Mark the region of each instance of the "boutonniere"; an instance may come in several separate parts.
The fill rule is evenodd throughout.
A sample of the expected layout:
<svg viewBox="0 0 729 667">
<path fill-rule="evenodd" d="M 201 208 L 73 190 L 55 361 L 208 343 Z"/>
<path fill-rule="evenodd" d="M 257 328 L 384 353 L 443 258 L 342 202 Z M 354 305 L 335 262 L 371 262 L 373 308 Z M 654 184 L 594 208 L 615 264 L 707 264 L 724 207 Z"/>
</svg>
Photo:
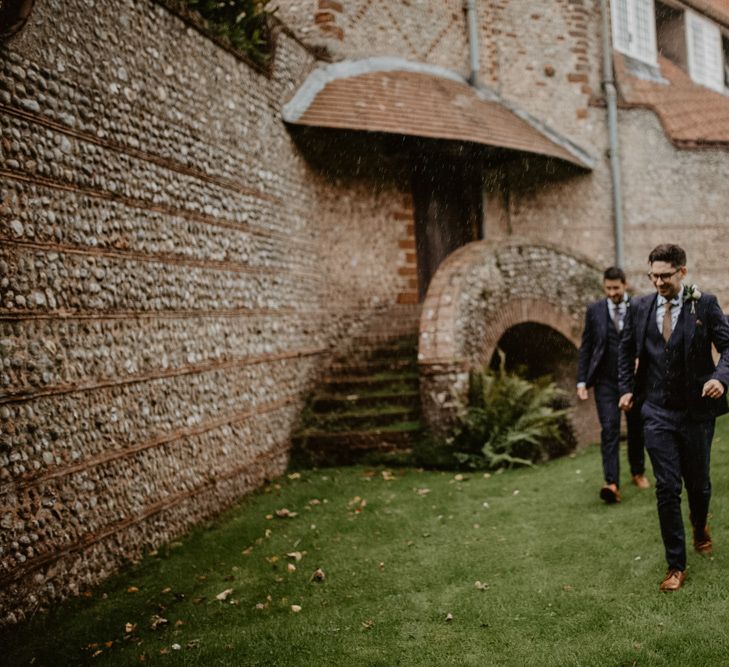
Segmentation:
<svg viewBox="0 0 729 667">
<path fill-rule="evenodd" d="M 683 299 L 684 303 L 691 302 L 691 313 L 694 314 L 695 312 L 695 303 L 701 298 L 702 294 L 697 285 L 693 284 L 684 286 L 683 293 Z"/>
</svg>

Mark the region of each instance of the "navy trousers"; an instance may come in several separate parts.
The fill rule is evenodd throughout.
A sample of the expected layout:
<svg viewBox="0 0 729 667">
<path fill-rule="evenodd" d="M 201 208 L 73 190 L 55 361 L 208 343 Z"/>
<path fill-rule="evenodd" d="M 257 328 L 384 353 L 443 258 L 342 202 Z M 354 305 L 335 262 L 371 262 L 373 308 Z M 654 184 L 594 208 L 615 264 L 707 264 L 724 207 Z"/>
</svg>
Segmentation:
<svg viewBox="0 0 729 667">
<path fill-rule="evenodd" d="M 685 534 L 681 511 L 682 479 L 686 487 L 692 527 L 700 529 L 706 526 L 711 494 L 710 469 L 710 453 L 716 420 L 691 421 L 685 411 L 667 410 L 646 401 L 642 408 L 645 445 L 651 460 L 656 481 L 657 506 L 660 526 L 668 567 L 683 570 L 686 566 Z"/>
<path fill-rule="evenodd" d="M 599 383 L 594 386 L 594 395 L 599 419 L 601 426 L 601 450 L 605 483 L 620 485 L 619 445 L 621 416 L 622 412 L 618 409 L 619 391 L 617 385 L 606 383 Z M 640 411 L 632 410 L 626 415 L 627 427 L 627 442 L 628 458 L 632 475 L 643 474 L 645 469 L 643 437 Z"/>
</svg>

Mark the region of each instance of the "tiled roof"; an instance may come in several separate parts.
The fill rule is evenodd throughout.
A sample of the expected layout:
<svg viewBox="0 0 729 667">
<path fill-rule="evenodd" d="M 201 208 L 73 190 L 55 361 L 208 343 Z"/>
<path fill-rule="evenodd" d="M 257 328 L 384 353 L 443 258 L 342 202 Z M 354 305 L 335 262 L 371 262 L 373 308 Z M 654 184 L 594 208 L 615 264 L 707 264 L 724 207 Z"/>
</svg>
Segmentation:
<svg viewBox="0 0 729 667">
<path fill-rule="evenodd" d="M 427 65 L 394 59 L 372 59 L 327 65 L 311 74 L 293 98 L 283 109 L 283 119 L 292 124 L 387 133 L 470 142 L 556 158 L 587 168 L 594 166 L 591 156 L 537 121 L 507 104 L 490 91 L 473 89 L 456 73 Z"/>
<path fill-rule="evenodd" d="M 624 57 L 615 53 L 615 69 L 622 105 L 650 108 L 658 115 L 666 133 L 674 144 L 684 147 L 717 146 L 729 148 L 729 97 L 693 82 L 687 73 L 665 57 L 659 56 L 658 63 L 665 82 L 645 79 L 632 75 Z"/>
<path fill-rule="evenodd" d="M 729 0 L 684 0 L 688 6 L 692 7 L 697 11 L 729 27 Z"/>
</svg>

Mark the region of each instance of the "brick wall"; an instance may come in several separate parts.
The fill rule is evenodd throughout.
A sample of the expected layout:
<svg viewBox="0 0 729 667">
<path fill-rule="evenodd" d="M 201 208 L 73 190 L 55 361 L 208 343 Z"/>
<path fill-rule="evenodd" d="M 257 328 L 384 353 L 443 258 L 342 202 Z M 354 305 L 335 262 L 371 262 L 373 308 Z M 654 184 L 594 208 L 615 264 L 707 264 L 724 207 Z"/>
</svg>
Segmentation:
<svg viewBox="0 0 729 667">
<path fill-rule="evenodd" d="M 410 1 L 385 2 L 380 0 L 284 0 L 277 3 L 279 16 L 306 42 L 327 49 L 334 59 L 364 57 L 396 54 L 409 59 L 447 67 L 463 72 L 468 65 L 466 22 L 462 0 Z"/>
<path fill-rule="evenodd" d="M 601 94 L 602 48 L 600 4 L 599 0 L 555 0 L 549 3 L 535 3 L 528 0 L 478 0 L 481 81 L 600 158 L 596 169 L 588 175 L 565 171 L 550 174 L 536 173 L 531 163 L 519 162 L 492 168 L 486 179 L 486 238 L 500 239 L 510 234 L 555 244 L 590 256 L 600 267 L 614 263 L 614 238 L 606 113 Z M 620 111 L 621 160 L 623 171 L 626 267 L 638 293 L 651 288 L 642 278 L 648 251 L 658 243 L 673 240 L 684 244 L 694 263 L 691 278 L 717 293 L 725 309 L 729 310 L 729 285 L 721 264 L 721 239 L 729 229 L 729 190 L 723 186 L 729 166 L 729 150 L 693 151 L 673 147 L 653 112 L 634 109 Z M 316 3 L 285 0 L 279 3 L 282 16 L 290 18 L 298 33 L 310 44 L 329 46 L 336 58 L 357 58 L 369 55 L 394 55 L 448 67 L 464 75 L 468 75 L 468 42 L 462 1 L 377 3 L 366 0 L 339 0 L 337 8 L 327 10 L 342 31 L 341 38 L 330 39 L 315 24 Z M 430 40 L 440 33 L 449 35 L 437 50 L 429 51 Z"/>
<path fill-rule="evenodd" d="M 6 622 L 97 581 L 125 560 L 211 516 L 286 465 L 289 437 L 306 393 L 334 349 L 345 347 L 378 313 L 415 300 L 417 277 L 407 155 L 385 157 L 371 145 L 367 170 L 340 135 L 330 135 L 326 146 L 339 146 L 337 158 L 322 168 L 281 123 L 280 108 L 317 64 L 307 47 L 327 46 L 336 59 L 394 54 L 467 73 L 468 53 L 462 1 L 384 3 L 371 0 L 281 0 L 279 13 L 298 39 L 281 30 L 270 76 L 257 72 L 153 1 L 113 0 L 92 10 L 84 0 L 46 0 L 35 8 L 27 28 L 0 51 L 0 495 L 2 615 Z M 601 159 L 591 174 L 519 160 L 492 166 L 486 180 L 486 237 L 495 240 L 515 235 L 565 260 L 558 267 L 527 254 L 523 271 L 530 284 L 513 280 L 501 303 L 504 313 L 538 281 L 555 297 L 570 279 L 573 258 L 586 255 L 596 267 L 612 263 L 614 254 L 605 110 L 600 105 L 600 20 L 597 0 L 559 0 L 536 7 L 526 0 L 479 2 L 482 80 Z M 684 243 L 692 263 L 691 277 L 729 305 L 729 288 L 721 254 L 727 229 L 729 152 L 679 150 L 671 144 L 652 111 L 623 109 L 620 114 L 628 272 L 641 292 L 647 251 L 665 239 Z M 459 349 L 486 339 L 487 322 L 475 308 L 453 332 Z M 445 391 L 462 381 L 461 358 L 429 366 Z M 596 292 L 576 287 L 567 295 L 576 332 L 584 305 Z M 479 294 L 491 274 L 476 272 L 463 285 L 463 298 Z M 555 328 L 565 297 L 548 312 L 529 311 Z"/>
<path fill-rule="evenodd" d="M 332 348 L 407 291 L 408 279 L 397 271 L 409 263 L 398 244 L 406 233 L 408 198 L 396 182 L 372 188 L 344 184 L 311 168 L 280 119 L 280 106 L 315 64 L 308 50 L 280 32 L 271 76 L 257 72 L 156 3 L 114 0 L 92 9 L 82 0 L 38 2 L 26 30 L 0 48 L 0 491 L 2 621 L 12 622 L 56 599 L 90 586 L 146 549 L 178 535 L 285 469 L 292 430 L 306 395 Z"/>
<path fill-rule="evenodd" d="M 687 250 L 689 273 L 686 281 L 699 283 L 703 290 L 717 294 L 725 312 L 729 312 L 729 273 L 727 269 L 727 236 L 729 232 L 729 151 L 717 149 L 699 150 L 681 150 L 671 145 L 656 115 L 648 110 L 620 111 L 620 139 L 625 152 L 623 163 L 623 186 L 625 201 L 626 269 L 635 286 L 646 291 L 651 287 L 645 275 L 648 269 L 647 258 L 650 251 L 661 240 L 668 239 L 681 245 Z"/>
</svg>

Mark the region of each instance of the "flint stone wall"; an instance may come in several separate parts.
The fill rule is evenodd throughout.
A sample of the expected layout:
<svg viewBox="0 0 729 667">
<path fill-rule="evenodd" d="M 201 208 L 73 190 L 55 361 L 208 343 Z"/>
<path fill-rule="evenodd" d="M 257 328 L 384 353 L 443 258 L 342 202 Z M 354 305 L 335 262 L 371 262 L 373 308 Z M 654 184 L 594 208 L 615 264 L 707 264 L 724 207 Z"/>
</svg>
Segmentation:
<svg viewBox="0 0 729 667">
<path fill-rule="evenodd" d="M 397 271 L 407 252 L 399 247 L 411 203 L 396 183 L 354 190 L 312 169 L 281 121 L 279 109 L 316 64 L 311 52 L 279 30 L 271 73 L 263 74 L 218 46 L 162 6 L 143 0 L 48 0 L 37 4 L 26 28 L 0 48 L 0 564 L 0 622 L 12 623 L 66 595 L 78 593 L 163 541 L 171 540 L 285 470 L 291 435 L 307 393 L 331 355 L 380 310 L 396 303 L 409 279 Z M 329 277 L 339 277 L 336 299 Z"/>
<path fill-rule="evenodd" d="M 462 247 L 447 258 L 441 265 L 428 290 L 421 315 L 418 362 L 421 370 L 420 393 L 424 416 L 435 433 L 446 433 L 465 403 L 469 372 L 489 363 L 501 337 L 514 325 L 530 322 L 546 325 L 557 331 L 577 349 L 581 337 L 585 305 L 601 296 L 601 272 L 591 261 L 554 246 L 511 238 L 505 242 L 477 241 Z M 593 431 L 594 416 L 584 426 L 581 441 L 586 442 L 584 431 Z M 574 387 L 574 372 L 568 378 L 570 388 Z M 575 415 L 578 425 L 583 423 L 583 414 Z"/>
</svg>

